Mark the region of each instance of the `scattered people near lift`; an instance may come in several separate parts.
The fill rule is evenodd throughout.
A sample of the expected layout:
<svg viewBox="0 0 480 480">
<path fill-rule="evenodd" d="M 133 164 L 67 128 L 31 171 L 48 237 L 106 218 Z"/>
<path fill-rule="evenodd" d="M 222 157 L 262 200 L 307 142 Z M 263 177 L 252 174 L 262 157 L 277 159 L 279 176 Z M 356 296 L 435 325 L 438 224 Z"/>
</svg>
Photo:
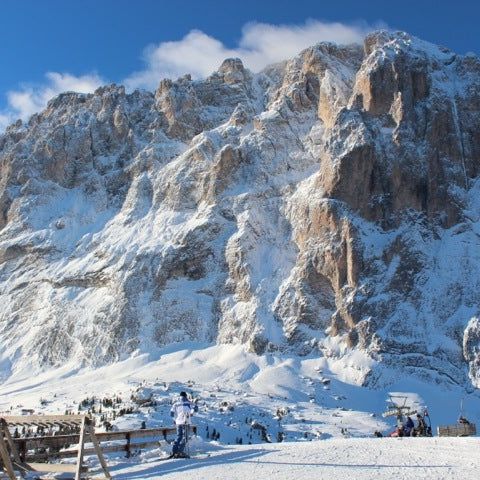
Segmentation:
<svg viewBox="0 0 480 480">
<path fill-rule="evenodd" d="M 171 415 L 174 419 L 177 431 L 177 437 L 173 445 L 171 457 L 174 458 L 188 458 L 188 454 L 186 450 L 189 434 L 189 430 L 191 423 L 191 418 L 194 413 L 198 411 L 198 406 L 188 400 L 186 392 L 182 391 L 180 394 L 179 398 L 173 405 L 171 409 Z"/>
<path fill-rule="evenodd" d="M 427 423 L 425 419 L 429 414 L 425 411 L 423 416 L 419 413 L 416 414 L 416 425 L 410 416 L 406 416 L 405 421 L 399 419 L 396 428 L 387 436 L 394 437 L 405 437 L 432 436 L 431 427 Z M 374 432 L 374 435 L 378 437 L 383 436 L 377 434 L 381 432 Z"/>
</svg>

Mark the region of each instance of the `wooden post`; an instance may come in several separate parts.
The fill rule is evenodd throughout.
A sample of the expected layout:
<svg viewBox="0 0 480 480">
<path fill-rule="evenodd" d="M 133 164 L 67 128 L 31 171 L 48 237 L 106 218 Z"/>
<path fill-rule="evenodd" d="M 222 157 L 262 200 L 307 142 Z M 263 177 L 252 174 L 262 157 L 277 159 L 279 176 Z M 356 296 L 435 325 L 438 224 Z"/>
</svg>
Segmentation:
<svg viewBox="0 0 480 480">
<path fill-rule="evenodd" d="M 126 458 L 130 458 L 131 454 L 130 445 L 131 447 L 131 437 L 130 433 L 127 433 L 126 436 Z"/>
<path fill-rule="evenodd" d="M 8 444 L 10 448 L 10 451 L 16 463 L 20 464 L 22 463 L 17 449 L 12 437 L 8 428 L 8 426 L 4 419 L 0 419 L 2 426 L 3 433 L 5 437 L 5 439 Z"/>
<path fill-rule="evenodd" d="M 106 478 L 110 479 L 111 477 L 110 472 L 109 474 L 108 468 L 99 443 L 94 431 L 94 427 L 90 424 L 90 420 L 87 426 L 89 435 L 102 468 Z"/>
<path fill-rule="evenodd" d="M 4 439 L 4 422 L 2 421 L 0 425 L 0 456 L 3 464 L 3 468 L 5 469 L 10 480 L 17 480 L 14 472 L 13 466 L 7 447 L 6 443 Z"/>
<path fill-rule="evenodd" d="M 87 417 L 84 417 L 81 424 L 79 443 L 77 459 L 77 468 L 75 476 L 75 480 L 81 480 L 82 468 L 83 464 L 84 446 L 85 440 L 86 418 Z"/>
<path fill-rule="evenodd" d="M 27 444 L 25 440 L 24 440 L 20 442 L 19 450 L 20 448 L 20 457 L 22 462 L 24 462 L 26 461 L 27 451 Z"/>
</svg>

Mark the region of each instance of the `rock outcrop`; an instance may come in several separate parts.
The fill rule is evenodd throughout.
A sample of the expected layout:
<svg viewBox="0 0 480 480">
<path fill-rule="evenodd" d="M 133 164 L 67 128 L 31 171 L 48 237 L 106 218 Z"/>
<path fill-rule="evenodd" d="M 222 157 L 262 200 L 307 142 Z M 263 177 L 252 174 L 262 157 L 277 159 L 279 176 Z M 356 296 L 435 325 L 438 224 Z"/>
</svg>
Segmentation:
<svg viewBox="0 0 480 480">
<path fill-rule="evenodd" d="M 243 343 L 255 352 L 277 351 L 329 356 L 361 371 L 363 381 L 372 386 L 386 381 L 382 374 L 385 368 L 399 368 L 420 377 L 478 387 L 480 375 L 477 318 L 480 301 L 478 238 L 480 234 L 480 60 L 473 55 L 461 56 L 406 35 L 380 31 L 367 36 L 364 46 L 315 45 L 292 59 L 252 75 L 238 59 L 228 59 L 206 80 L 162 80 L 156 92 L 136 91 L 128 95 L 122 86 L 106 86 L 89 95 L 65 93 L 52 100 L 44 111 L 10 127 L 0 140 L 0 369 L 5 376 L 25 368 L 41 368 L 68 362 L 102 364 L 132 353 L 179 341 Z M 354 363 L 358 351 L 371 359 L 368 367 Z"/>
</svg>

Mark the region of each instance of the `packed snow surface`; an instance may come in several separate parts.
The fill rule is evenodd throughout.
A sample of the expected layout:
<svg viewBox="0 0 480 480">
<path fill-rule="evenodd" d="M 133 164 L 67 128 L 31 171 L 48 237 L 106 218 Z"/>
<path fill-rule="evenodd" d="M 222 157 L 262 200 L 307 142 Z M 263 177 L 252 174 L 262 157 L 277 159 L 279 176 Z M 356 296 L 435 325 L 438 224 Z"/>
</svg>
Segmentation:
<svg viewBox="0 0 480 480">
<path fill-rule="evenodd" d="M 230 447 L 217 450 L 206 458 L 160 462 L 156 459 L 153 452 L 142 458 L 141 463 L 125 462 L 119 463 L 111 470 L 116 479 L 160 479 L 170 480 L 187 478 L 191 480 L 243 480 L 249 478 L 285 480 L 338 480 L 425 479 L 433 480 L 448 479 L 462 480 L 477 479 L 480 466 L 478 451 L 480 444 L 479 439 L 435 438 L 407 438 L 403 439 L 334 439 L 318 442 L 299 442 L 287 444 L 249 445 Z"/>
</svg>

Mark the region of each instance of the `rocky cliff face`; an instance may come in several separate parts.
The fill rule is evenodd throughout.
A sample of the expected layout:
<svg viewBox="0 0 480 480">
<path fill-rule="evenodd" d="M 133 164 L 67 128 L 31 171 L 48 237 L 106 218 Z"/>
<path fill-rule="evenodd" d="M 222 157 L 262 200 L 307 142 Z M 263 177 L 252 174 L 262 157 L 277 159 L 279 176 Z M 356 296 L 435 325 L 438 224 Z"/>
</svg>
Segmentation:
<svg viewBox="0 0 480 480">
<path fill-rule="evenodd" d="M 367 37 L 363 47 L 317 44 L 293 59 L 254 75 L 245 69 L 239 59 L 227 59 L 211 77 L 197 82 L 188 77 L 161 81 L 157 91 L 126 94 L 122 86 L 104 86 L 91 95 L 66 93 L 52 100 L 45 111 L 10 127 L 0 140 L 0 369 L 6 375 L 30 365 L 59 365 L 71 359 L 92 364 L 114 361 L 131 352 L 185 340 L 247 344 L 254 352 L 278 351 L 329 356 L 360 372 L 360 380 L 373 386 L 384 380 L 382 372 L 391 367 L 422 377 L 480 387 L 480 337 L 478 319 L 480 304 L 480 180 L 480 60 L 473 55 L 461 56 L 401 33 L 377 32 Z"/>
</svg>

